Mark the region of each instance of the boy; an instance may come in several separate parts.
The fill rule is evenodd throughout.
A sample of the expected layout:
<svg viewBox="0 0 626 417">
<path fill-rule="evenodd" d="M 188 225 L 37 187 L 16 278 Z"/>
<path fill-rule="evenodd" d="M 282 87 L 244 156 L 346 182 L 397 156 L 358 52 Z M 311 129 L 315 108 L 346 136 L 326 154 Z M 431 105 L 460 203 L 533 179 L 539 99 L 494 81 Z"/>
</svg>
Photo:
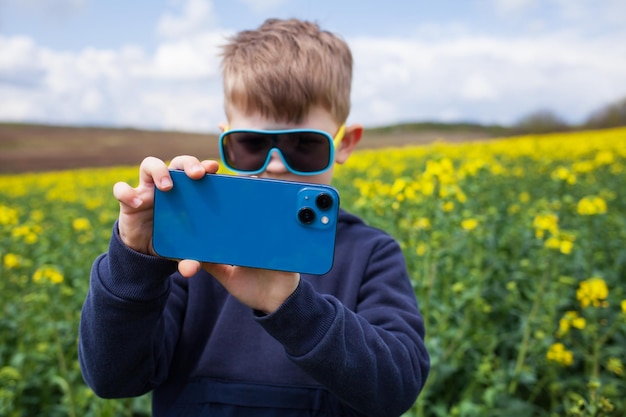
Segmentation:
<svg viewBox="0 0 626 417">
<path fill-rule="evenodd" d="M 85 381 L 102 397 L 129 397 L 152 391 L 154 416 L 289 416 L 334 415 L 393 416 L 403 414 L 415 401 L 428 373 L 429 359 L 424 344 L 424 328 L 399 246 L 389 235 L 365 225 L 361 220 L 342 210 L 338 222 L 335 260 L 332 270 L 323 277 L 186 261 L 177 262 L 155 256 L 151 246 L 152 205 L 155 187 L 167 191 L 173 186 L 166 165 L 156 158 L 146 158 L 140 166 L 140 182 L 136 189 L 122 182 L 114 186 L 114 194 L 121 204 L 109 250 L 95 261 L 80 326 L 79 355 Z M 352 58 L 347 45 L 331 33 L 320 30 L 316 24 L 294 20 L 267 20 L 258 30 L 239 33 L 223 49 L 223 69 L 227 125 L 221 141 L 225 164 L 242 173 L 261 177 L 322 183 L 331 182 L 333 164 L 345 162 L 359 141 L 363 130 L 359 125 L 344 126 L 349 110 Z M 335 160 L 330 160 L 332 140 L 303 143 L 298 133 L 286 135 L 270 149 L 240 146 L 228 133 L 228 129 L 282 130 L 303 128 L 321 130 L 336 138 Z M 170 168 L 183 170 L 193 179 L 217 172 L 218 163 L 181 155 L 171 161 Z"/>
</svg>

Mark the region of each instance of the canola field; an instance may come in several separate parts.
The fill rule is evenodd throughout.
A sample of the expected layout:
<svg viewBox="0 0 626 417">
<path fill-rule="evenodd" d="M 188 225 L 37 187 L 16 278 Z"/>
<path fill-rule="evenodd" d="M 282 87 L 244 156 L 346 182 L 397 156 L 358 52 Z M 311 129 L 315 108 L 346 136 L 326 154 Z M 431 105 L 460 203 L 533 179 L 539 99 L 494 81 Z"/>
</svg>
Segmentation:
<svg viewBox="0 0 626 417">
<path fill-rule="evenodd" d="M 626 412 L 626 191 L 626 128 L 524 137 L 490 141 L 357 151 L 344 166 L 337 167 L 334 184 L 341 193 L 343 207 L 397 237 L 403 248 L 418 300 L 427 325 L 427 342 L 432 358 L 432 369 L 425 390 L 407 416 L 623 416 Z M 136 184 L 138 167 L 114 168 L 0 176 L 0 416 L 149 416 L 149 397 L 117 400 L 100 400 L 83 383 L 78 366 L 76 342 L 80 309 L 88 287 L 90 266 L 95 257 L 106 249 L 118 208 L 110 190 L 117 180 Z"/>
</svg>

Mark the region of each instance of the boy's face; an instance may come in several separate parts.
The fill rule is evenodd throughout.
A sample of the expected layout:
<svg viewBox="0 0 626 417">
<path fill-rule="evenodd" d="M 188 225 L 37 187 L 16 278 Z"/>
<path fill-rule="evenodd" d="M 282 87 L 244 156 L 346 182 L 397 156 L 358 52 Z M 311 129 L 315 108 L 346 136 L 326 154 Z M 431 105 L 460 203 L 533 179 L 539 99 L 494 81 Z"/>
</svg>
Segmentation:
<svg viewBox="0 0 626 417">
<path fill-rule="evenodd" d="M 318 174 L 310 175 L 298 175 L 288 170 L 276 149 L 271 149 L 269 163 L 264 171 L 256 175 L 261 178 L 267 178 L 323 184 L 329 184 L 332 178 L 334 163 L 344 163 L 352 152 L 360 139 L 362 134 L 362 128 L 359 124 L 346 127 L 343 138 L 335 150 L 334 158 L 329 169 Z M 232 108 L 230 112 L 229 129 L 277 130 L 296 129 L 314 129 L 326 132 L 334 138 L 340 127 L 333 119 L 329 112 L 319 107 L 314 107 L 301 123 L 295 124 L 282 123 L 267 119 L 259 114 L 246 115 Z M 220 126 L 223 131 L 225 126 Z"/>
</svg>

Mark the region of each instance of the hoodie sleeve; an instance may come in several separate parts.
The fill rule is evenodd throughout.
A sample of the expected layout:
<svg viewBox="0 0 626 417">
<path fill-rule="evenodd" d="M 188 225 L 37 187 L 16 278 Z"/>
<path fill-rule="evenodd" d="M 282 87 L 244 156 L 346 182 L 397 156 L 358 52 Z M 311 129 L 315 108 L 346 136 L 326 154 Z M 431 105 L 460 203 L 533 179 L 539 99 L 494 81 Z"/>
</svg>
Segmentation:
<svg viewBox="0 0 626 417">
<path fill-rule="evenodd" d="M 400 415 L 413 405 L 425 382 L 429 369 L 429 357 L 424 344 L 424 324 L 416 302 L 400 247 L 392 238 L 381 240 L 370 254 L 365 277 L 360 279 L 359 300 L 356 311 L 351 311 L 333 296 L 317 293 L 310 283 L 303 280 L 292 296 L 275 312 L 270 315 L 256 318 L 258 322 L 283 345 L 290 359 L 352 408 L 368 416 L 391 416 Z"/>
<path fill-rule="evenodd" d="M 108 252 L 98 257 L 93 264 L 90 279 L 90 288 L 83 306 L 79 330 L 79 360 L 84 379 L 97 395 L 108 398 L 137 396 L 148 392 L 166 378 L 177 332 L 176 308 L 169 309 L 167 314 L 163 313 L 168 296 L 173 299 L 168 302 L 182 304 L 184 296 L 180 288 L 173 290 L 170 277 L 177 269 L 176 262 L 135 252 L 121 243 L 116 223 Z"/>
</svg>

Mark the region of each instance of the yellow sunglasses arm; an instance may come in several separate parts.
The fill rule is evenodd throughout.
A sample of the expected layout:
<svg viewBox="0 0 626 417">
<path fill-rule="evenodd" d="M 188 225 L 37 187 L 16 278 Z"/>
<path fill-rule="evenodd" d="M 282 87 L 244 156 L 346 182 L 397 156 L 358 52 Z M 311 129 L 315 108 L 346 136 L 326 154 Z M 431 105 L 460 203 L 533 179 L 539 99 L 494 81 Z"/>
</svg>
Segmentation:
<svg viewBox="0 0 626 417">
<path fill-rule="evenodd" d="M 336 149 L 342 140 L 345 134 L 345 124 L 343 125 L 341 125 L 334 138 L 333 137 L 333 142 Z"/>
</svg>

